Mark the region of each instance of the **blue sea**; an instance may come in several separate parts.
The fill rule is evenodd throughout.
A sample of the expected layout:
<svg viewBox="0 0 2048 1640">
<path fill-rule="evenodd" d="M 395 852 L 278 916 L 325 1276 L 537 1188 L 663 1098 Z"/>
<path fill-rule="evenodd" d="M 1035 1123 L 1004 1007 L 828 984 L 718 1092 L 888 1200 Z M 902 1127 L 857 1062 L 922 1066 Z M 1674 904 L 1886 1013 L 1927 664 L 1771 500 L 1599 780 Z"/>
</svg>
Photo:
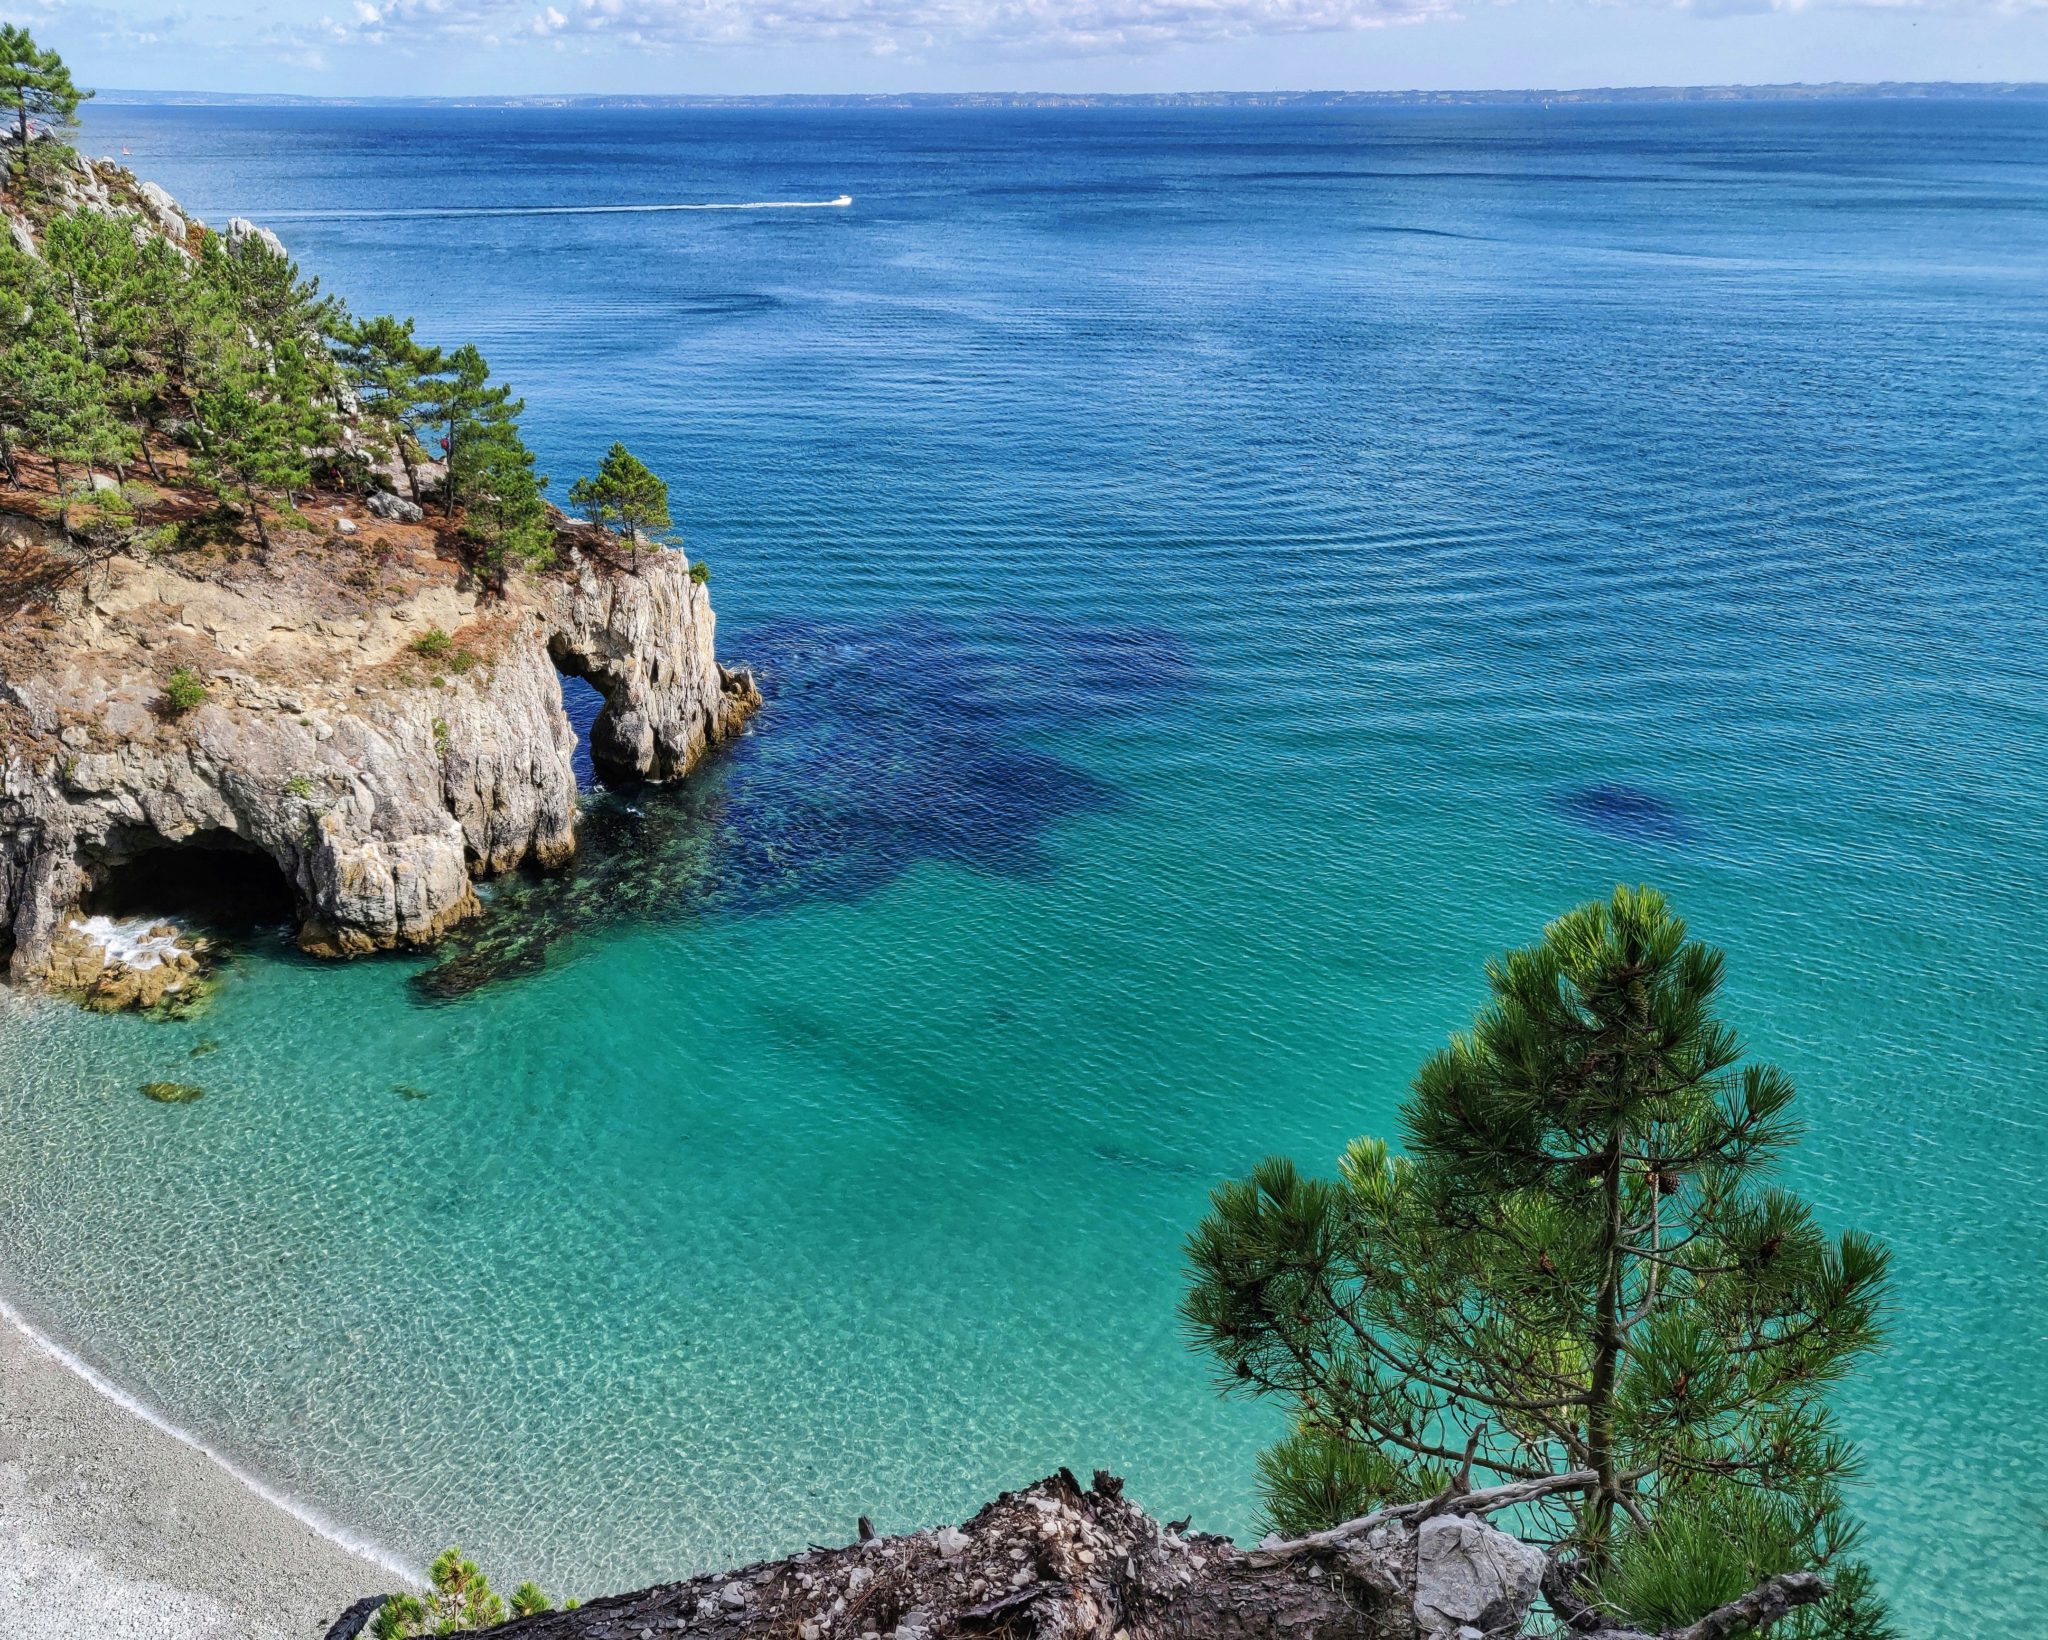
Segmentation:
<svg viewBox="0 0 2048 1640">
<path fill-rule="evenodd" d="M 1868 1545 L 1909 1634 L 1943 1640 L 2027 1631 L 2048 1596 L 2048 1186 L 2048 106 L 1874 103 L 1545 109 L 866 112 L 92 108 L 85 134 L 217 224 L 238 213 L 272 226 L 323 288 L 481 349 L 526 398 L 525 426 L 559 492 L 619 438 L 668 476 L 689 551 L 711 565 L 723 653 L 755 664 L 770 698 L 754 732 L 680 792 L 588 796 L 586 858 L 569 877 L 505 885 L 485 926 L 440 957 L 324 966 L 257 936 L 206 1016 L 165 1025 L 9 1000 L 0 1009 L 0 1292 L 142 1399 L 334 1523 L 416 1563 L 456 1540 L 501 1578 L 587 1594 L 851 1536 L 950 1519 L 1061 1464 L 1116 1469 L 1158 1515 L 1253 1531 L 1253 1461 L 1276 1411 L 1222 1400 L 1176 1326 L 1183 1240 L 1215 1183 L 1278 1151 L 1325 1171 L 1354 1134 L 1389 1133 L 1411 1072 L 1481 1001 L 1483 960 L 1617 882 L 1655 882 L 1728 958 L 1728 1017 L 1796 1079 L 1809 1133 L 1788 1174 L 1834 1224 L 1881 1232 L 1897 1256 L 1892 1345 L 1841 1397 L 1866 1454 Z M 200 1082 L 199 1104 L 152 1105 L 140 1081 Z"/>
</svg>

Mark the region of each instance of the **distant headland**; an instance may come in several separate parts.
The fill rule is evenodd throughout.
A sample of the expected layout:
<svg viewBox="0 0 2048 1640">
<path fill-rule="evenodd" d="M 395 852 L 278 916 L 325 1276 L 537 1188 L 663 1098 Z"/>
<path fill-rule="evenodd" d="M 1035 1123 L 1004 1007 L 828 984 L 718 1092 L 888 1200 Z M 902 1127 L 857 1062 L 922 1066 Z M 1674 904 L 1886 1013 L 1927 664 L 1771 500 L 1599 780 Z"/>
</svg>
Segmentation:
<svg viewBox="0 0 2048 1640">
<path fill-rule="evenodd" d="M 1356 91 L 1199 91 L 1144 93 L 1076 93 L 1025 91 L 760 95 L 545 94 L 445 97 L 328 97 L 259 93 L 224 93 L 157 90 L 101 90 L 97 99 L 104 105 L 481 108 L 882 110 L 1129 109 L 1243 108 L 1248 109 L 1333 109 L 1450 106 L 1518 106 L 1886 100 L 1909 101 L 2048 101 L 2048 82 L 1909 82 L 1885 81 L 1727 85 L 1520 89 Z"/>
</svg>

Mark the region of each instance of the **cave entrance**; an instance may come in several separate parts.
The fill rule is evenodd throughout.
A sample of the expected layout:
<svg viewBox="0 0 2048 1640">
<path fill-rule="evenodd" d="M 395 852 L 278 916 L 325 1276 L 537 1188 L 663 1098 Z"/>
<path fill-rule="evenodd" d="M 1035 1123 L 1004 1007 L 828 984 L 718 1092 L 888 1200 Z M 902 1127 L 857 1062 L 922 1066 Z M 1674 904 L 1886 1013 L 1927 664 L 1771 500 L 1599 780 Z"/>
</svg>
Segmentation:
<svg viewBox="0 0 2048 1640">
<path fill-rule="evenodd" d="M 118 853 L 88 865 L 92 885 L 81 904 L 86 913 L 122 917 L 162 918 L 228 928 L 256 928 L 297 921 L 296 895 L 282 871 L 267 853 L 231 833 L 217 829 L 172 842 L 153 833 L 123 843 Z"/>
</svg>

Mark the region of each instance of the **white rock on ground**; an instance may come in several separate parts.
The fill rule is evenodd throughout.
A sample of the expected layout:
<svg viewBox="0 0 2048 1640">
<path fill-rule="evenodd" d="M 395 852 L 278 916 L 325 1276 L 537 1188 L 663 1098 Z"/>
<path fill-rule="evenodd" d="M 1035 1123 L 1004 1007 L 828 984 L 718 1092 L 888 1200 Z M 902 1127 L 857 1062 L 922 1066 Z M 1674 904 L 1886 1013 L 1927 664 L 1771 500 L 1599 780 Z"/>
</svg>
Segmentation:
<svg viewBox="0 0 2048 1640">
<path fill-rule="evenodd" d="M 1417 1533 L 1414 1611 L 1424 1635 L 1454 1637 L 1472 1629 L 1485 1634 L 1519 1618 L 1536 1598 L 1545 1561 L 1542 1551 L 1469 1516 L 1440 1516 L 1424 1523 Z"/>
</svg>

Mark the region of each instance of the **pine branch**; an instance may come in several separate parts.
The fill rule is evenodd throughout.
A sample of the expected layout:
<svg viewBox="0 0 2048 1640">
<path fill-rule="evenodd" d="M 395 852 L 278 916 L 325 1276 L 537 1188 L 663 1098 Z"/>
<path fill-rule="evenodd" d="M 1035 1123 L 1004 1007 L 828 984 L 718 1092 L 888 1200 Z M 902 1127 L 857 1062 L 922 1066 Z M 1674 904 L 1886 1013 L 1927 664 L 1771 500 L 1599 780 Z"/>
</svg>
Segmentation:
<svg viewBox="0 0 2048 1640">
<path fill-rule="evenodd" d="M 1248 1563 L 1259 1567 L 1337 1547 L 1390 1521 L 1413 1521 L 1443 1515 L 1478 1515 L 1535 1501 L 1561 1492 L 1584 1491 L 1598 1485 L 1598 1476 L 1590 1469 L 1513 1482 L 1476 1491 L 1458 1492 L 1455 1487 L 1433 1497 L 1375 1511 L 1315 1534 L 1288 1541 L 1263 1543 L 1246 1555 Z M 1687 1640 L 1717 1640 L 1710 1633 Z"/>
<path fill-rule="evenodd" d="M 1668 1631 L 1662 1640 L 1725 1640 L 1729 1637 L 1766 1629 L 1798 1608 L 1823 1600 L 1830 1593 L 1830 1584 L 1814 1572 L 1792 1572 L 1768 1578 L 1749 1593 L 1718 1608 L 1682 1630 Z"/>
</svg>

